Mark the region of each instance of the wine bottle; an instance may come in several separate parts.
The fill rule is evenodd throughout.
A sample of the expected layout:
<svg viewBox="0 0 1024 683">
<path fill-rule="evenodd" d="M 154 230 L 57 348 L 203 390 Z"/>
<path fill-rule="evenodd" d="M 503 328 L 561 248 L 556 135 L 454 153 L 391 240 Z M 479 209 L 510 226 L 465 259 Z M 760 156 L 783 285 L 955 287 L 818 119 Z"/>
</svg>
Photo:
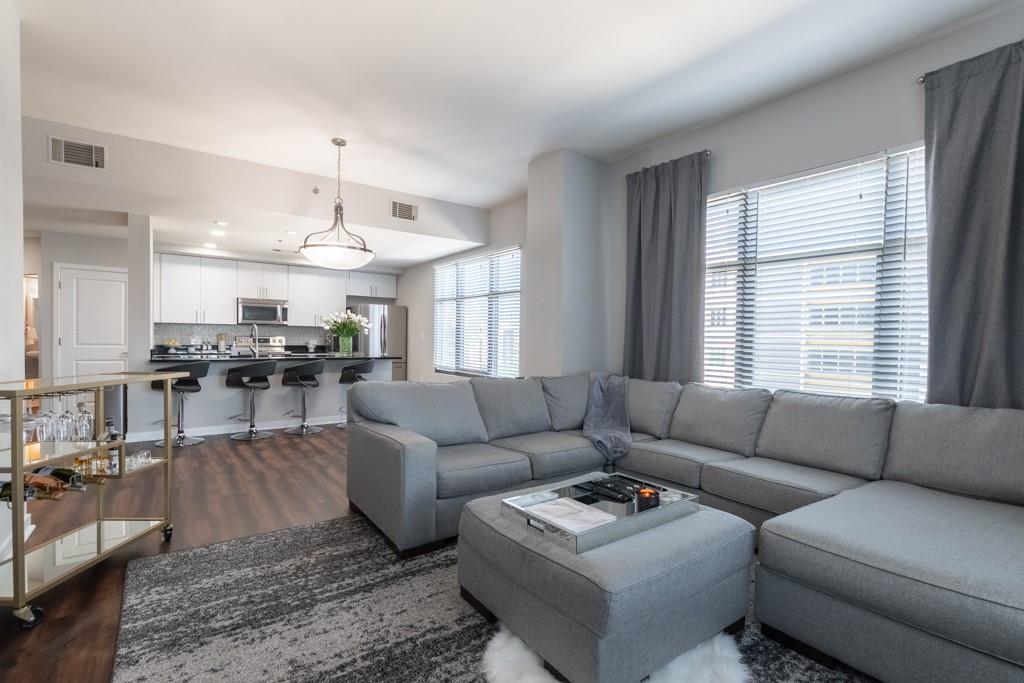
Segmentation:
<svg viewBox="0 0 1024 683">
<path fill-rule="evenodd" d="M 67 484 L 70 490 L 82 492 L 87 491 L 81 474 L 72 469 L 59 467 L 43 466 L 32 471 L 36 474 L 51 476 L 62 481 Z"/>
<path fill-rule="evenodd" d="M 11 482 L 6 481 L 1 483 L 0 484 L 0 502 L 7 502 L 10 508 L 13 501 L 13 488 Z M 38 493 L 34 486 L 24 486 L 24 498 L 27 502 L 31 498 L 35 497 Z"/>
</svg>

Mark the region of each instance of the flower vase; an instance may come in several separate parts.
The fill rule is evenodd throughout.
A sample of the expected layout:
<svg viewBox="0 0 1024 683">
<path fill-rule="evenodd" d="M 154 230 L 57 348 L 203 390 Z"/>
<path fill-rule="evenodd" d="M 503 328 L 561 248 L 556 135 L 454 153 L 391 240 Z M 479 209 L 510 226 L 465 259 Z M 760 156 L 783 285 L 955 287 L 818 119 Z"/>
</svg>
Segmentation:
<svg viewBox="0 0 1024 683">
<path fill-rule="evenodd" d="M 350 355 L 352 353 L 353 345 L 353 338 L 350 336 L 344 336 L 339 338 L 340 340 L 340 348 L 342 354 Z"/>
</svg>

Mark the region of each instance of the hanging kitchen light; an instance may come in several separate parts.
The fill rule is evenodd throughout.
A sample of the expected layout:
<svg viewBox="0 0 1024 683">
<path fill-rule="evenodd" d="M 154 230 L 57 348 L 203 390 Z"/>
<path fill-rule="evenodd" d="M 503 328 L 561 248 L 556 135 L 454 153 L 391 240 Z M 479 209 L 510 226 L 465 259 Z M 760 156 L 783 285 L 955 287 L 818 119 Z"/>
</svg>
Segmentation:
<svg viewBox="0 0 1024 683">
<path fill-rule="evenodd" d="M 365 239 L 348 231 L 344 224 L 343 213 L 343 201 L 341 197 L 341 179 L 340 175 L 341 149 L 347 142 L 341 138 L 333 138 L 332 142 L 338 149 L 337 174 L 337 192 L 334 202 L 334 219 L 330 228 L 307 235 L 299 251 L 306 259 L 316 265 L 333 269 L 346 270 L 358 268 L 370 262 L 374 257 L 374 252 L 366 246 Z"/>
</svg>

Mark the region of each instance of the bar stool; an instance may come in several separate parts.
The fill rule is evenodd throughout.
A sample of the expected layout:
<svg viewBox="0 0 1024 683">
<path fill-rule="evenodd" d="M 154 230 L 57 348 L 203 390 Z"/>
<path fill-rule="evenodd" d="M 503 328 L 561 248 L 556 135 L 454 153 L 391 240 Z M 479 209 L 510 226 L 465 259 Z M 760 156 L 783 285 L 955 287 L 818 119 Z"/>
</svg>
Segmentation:
<svg viewBox="0 0 1024 683">
<path fill-rule="evenodd" d="M 180 378 L 173 381 L 171 387 L 178 401 L 176 425 L 177 425 L 177 432 L 171 444 L 172 448 L 197 445 L 203 443 L 205 439 L 198 437 L 187 437 L 183 428 L 185 398 L 187 394 L 201 392 L 201 386 L 199 379 L 207 376 L 210 364 L 208 360 L 160 368 L 155 371 L 159 373 L 182 372 L 189 372 L 188 377 Z M 160 380 L 151 381 L 151 389 L 162 391 L 164 387 L 164 381 Z M 156 447 L 163 447 L 166 443 L 162 440 L 155 443 Z"/>
<path fill-rule="evenodd" d="M 282 379 L 282 386 L 300 386 L 301 398 L 301 425 L 284 430 L 286 434 L 306 436 L 322 432 L 322 427 L 309 425 L 307 421 L 306 389 L 319 387 L 318 376 L 324 372 L 325 360 L 315 360 L 290 366 L 284 369 Z"/>
<path fill-rule="evenodd" d="M 276 373 L 276 360 L 267 360 L 233 368 L 228 371 L 226 381 L 226 386 L 249 390 L 250 418 L 248 432 L 233 434 L 230 438 L 237 441 L 251 441 L 269 438 L 274 435 L 270 432 L 258 430 L 255 423 L 255 391 L 260 390 L 266 390 L 270 388 L 269 377 Z"/>
<path fill-rule="evenodd" d="M 350 385 L 360 381 L 366 381 L 366 377 L 362 375 L 372 372 L 374 368 L 374 361 L 373 359 L 345 366 L 340 373 L 339 384 Z M 336 426 L 340 429 L 347 429 L 347 423 L 343 421 Z M 342 409 L 346 408 L 343 404 Z"/>
</svg>

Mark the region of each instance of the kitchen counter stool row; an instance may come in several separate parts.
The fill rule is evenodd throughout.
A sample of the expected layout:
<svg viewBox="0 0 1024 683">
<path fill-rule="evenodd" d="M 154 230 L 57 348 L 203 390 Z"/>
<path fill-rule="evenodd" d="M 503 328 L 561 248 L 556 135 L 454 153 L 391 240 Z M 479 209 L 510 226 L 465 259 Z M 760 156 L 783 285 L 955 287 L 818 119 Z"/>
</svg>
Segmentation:
<svg viewBox="0 0 1024 683">
<path fill-rule="evenodd" d="M 272 378 L 278 370 L 276 360 L 264 360 L 231 368 L 227 373 L 226 386 L 249 391 L 249 426 L 247 431 L 234 434 L 229 438 L 239 441 L 251 441 L 265 439 L 274 436 L 273 432 L 259 430 L 256 424 L 256 392 L 270 390 Z M 176 448 L 203 443 L 204 438 L 187 436 L 184 430 L 184 410 L 186 394 L 200 392 L 202 387 L 200 380 L 208 375 L 210 361 L 198 361 L 160 369 L 156 372 L 188 372 L 188 376 L 176 380 L 171 384 L 177 401 L 176 433 L 171 445 Z M 281 386 L 300 388 L 301 404 L 301 423 L 284 431 L 285 434 L 303 436 L 319 433 L 323 428 L 309 425 L 307 421 L 306 400 L 306 390 L 320 387 L 319 376 L 324 372 L 325 360 L 314 360 L 283 367 Z M 338 383 L 346 385 L 365 380 L 365 374 L 372 372 L 375 360 L 367 360 L 345 366 Z M 153 381 L 151 385 L 154 390 L 163 390 L 163 381 Z M 163 446 L 162 440 L 156 446 Z"/>
</svg>

